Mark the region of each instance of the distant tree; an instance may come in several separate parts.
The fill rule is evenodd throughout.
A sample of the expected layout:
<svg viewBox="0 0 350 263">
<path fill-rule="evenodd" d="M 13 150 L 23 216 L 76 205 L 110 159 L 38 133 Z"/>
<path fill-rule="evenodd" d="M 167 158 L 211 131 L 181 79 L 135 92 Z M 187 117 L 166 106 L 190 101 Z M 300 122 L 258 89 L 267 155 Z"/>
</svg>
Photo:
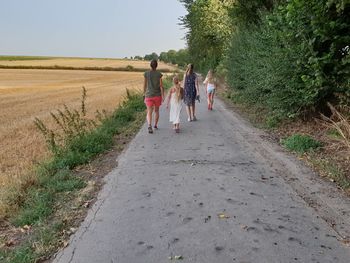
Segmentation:
<svg viewBox="0 0 350 263">
<path fill-rule="evenodd" d="M 154 59 L 158 60 L 159 56 L 158 57 L 157 53 L 153 52 L 154 53 L 146 55 L 145 54 L 144 59 L 150 61 Z"/>
<path fill-rule="evenodd" d="M 167 63 L 168 62 L 169 62 L 168 56 L 167 52 L 161 52 L 159 56 L 159 60 L 160 60 Z"/>
</svg>

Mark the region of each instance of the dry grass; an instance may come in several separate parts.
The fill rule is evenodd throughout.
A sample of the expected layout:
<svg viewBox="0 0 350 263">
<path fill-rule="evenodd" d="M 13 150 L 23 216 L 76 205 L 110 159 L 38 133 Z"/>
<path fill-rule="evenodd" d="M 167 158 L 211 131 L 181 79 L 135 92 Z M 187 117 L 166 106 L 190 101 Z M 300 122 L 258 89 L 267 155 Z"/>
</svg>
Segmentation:
<svg viewBox="0 0 350 263">
<path fill-rule="evenodd" d="M 0 61 L 0 65 L 9 66 L 35 66 L 50 67 L 54 66 L 75 67 L 79 68 L 88 67 L 102 67 L 100 68 L 106 67 L 121 68 L 125 67 L 129 65 L 137 69 L 147 69 L 151 66 L 149 61 L 132 60 L 110 59 L 98 59 L 76 58 L 52 58 L 54 59 L 40 60 L 28 60 L 8 61 L 4 60 Z M 158 68 L 160 71 L 165 69 L 170 70 L 176 70 L 175 66 L 168 65 L 164 63 L 160 62 Z"/>
<path fill-rule="evenodd" d="M 125 89 L 141 89 L 143 80 L 142 73 L 124 72 L 85 71 L 43 70 L 17 70 L 7 69 L 0 71 L 0 185 L 0 217 L 8 212 L 9 208 L 6 197 L 10 192 L 15 193 L 19 187 L 23 187 L 35 181 L 35 177 L 28 172 L 33 165 L 49 155 L 43 139 L 33 124 L 34 117 L 38 117 L 46 123 L 51 123 L 50 112 L 60 108 L 65 104 L 69 107 L 79 108 L 81 101 L 81 87 L 85 86 L 87 90 L 87 116 L 92 117 L 97 109 L 104 109 L 111 111 L 116 108 L 125 94 Z"/>
<path fill-rule="evenodd" d="M 339 136 L 339 138 L 334 138 L 344 143 L 344 145 L 348 148 L 349 154 L 350 152 L 350 108 L 348 107 L 343 107 L 341 110 L 344 112 L 342 113 L 339 111 L 332 105 L 328 103 L 328 105 L 332 112 L 332 116 L 331 117 L 327 117 L 324 115 L 322 115 L 322 118 L 326 121 L 325 125 L 329 128 L 335 130 Z"/>
</svg>

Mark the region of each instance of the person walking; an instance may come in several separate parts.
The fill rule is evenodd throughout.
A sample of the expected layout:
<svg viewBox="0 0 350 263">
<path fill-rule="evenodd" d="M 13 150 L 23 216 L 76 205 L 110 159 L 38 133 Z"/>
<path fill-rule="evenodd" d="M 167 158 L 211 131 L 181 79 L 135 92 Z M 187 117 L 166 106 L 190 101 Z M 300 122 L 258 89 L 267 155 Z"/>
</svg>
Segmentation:
<svg viewBox="0 0 350 263">
<path fill-rule="evenodd" d="M 188 121 L 196 121 L 197 119 L 195 113 L 195 99 L 199 100 L 199 88 L 197 75 L 194 72 L 194 68 L 193 64 L 189 64 L 183 78 L 184 96 L 184 102 L 186 106 L 186 110 L 188 117 Z"/>
<path fill-rule="evenodd" d="M 147 117 L 146 117 L 148 125 L 148 131 L 151 135 L 153 132 L 152 126 L 153 110 L 154 112 L 154 124 L 153 128 L 158 130 L 159 112 L 159 108 L 161 104 L 164 99 L 164 90 L 162 80 L 162 73 L 157 70 L 158 62 L 154 59 L 150 62 L 151 70 L 144 72 L 144 85 L 143 89 L 144 93 L 144 102 L 147 108 Z"/>
<path fill-rule="evenodd" d="M 214 98 L 216 87 L 216 83 L 215 79 L 213 75 L 213 71 L 211 70 L 209 70 L 207 75 L 206 78 L 203 83 L 205 86 L 206 95 L 207 95 L 208 110 L 212 110 L 213 108 Z"/>
<path fill-rule="evenodd" d="M 180 132 L 180 116 L 182 108 L 183 90 L 182 86 L 181 88 L 180 82 L 177 76 L 176 75 L 173 79 L 173 87 L 169 90 L 169 94 L 167 100 L 167 108 L 169 108 L 169 103 L 170 105 L 170 115 L 169 119 L 173 124 L 173 128 L 177 134 L 178 133 Z"/>
</svg>

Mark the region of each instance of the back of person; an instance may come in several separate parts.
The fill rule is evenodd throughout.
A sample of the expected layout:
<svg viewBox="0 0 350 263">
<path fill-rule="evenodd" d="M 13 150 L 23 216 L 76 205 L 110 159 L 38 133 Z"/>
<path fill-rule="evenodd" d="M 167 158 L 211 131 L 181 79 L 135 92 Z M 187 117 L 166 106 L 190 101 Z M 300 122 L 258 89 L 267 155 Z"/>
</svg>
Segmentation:
<svg viewBox="0 0 350 263">
<path fill-rule="evenodd" d="M 154 97 L 161 96 L 160 81 L 162 74 L 157 70 L 149 70 L 151 71 L 146 71 L 144 74 L 144 76 L 147 80 L 147 89 L 145 95 L 145 97 L 149 98 L 150 97 Z"/>
</svg>

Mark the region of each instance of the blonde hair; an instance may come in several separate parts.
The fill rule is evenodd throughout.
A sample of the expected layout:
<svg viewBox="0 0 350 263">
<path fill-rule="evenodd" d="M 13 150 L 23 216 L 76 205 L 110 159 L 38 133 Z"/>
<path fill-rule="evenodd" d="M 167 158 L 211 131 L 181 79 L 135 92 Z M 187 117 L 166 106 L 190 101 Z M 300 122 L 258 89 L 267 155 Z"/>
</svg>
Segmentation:
<svg viewBox="0 0 350 263">
<path fill-rule="evenodd" d="M 173 81 L 175 90 L 175 94 L 177 102 L 179 102 L 182 98 L 182 89 L 181 91 L 182 87 L 180 86 L 180 82 L 178 76 L 176 76 L 178 75 L 174 76 Z"/>
<path fill-rule="evenodd" d="M 209 70 L 207 74 L 206 78 L 209 83 L 213 83 L 214 81 L 213 71 L 211 70 Z"/>
</svg>

